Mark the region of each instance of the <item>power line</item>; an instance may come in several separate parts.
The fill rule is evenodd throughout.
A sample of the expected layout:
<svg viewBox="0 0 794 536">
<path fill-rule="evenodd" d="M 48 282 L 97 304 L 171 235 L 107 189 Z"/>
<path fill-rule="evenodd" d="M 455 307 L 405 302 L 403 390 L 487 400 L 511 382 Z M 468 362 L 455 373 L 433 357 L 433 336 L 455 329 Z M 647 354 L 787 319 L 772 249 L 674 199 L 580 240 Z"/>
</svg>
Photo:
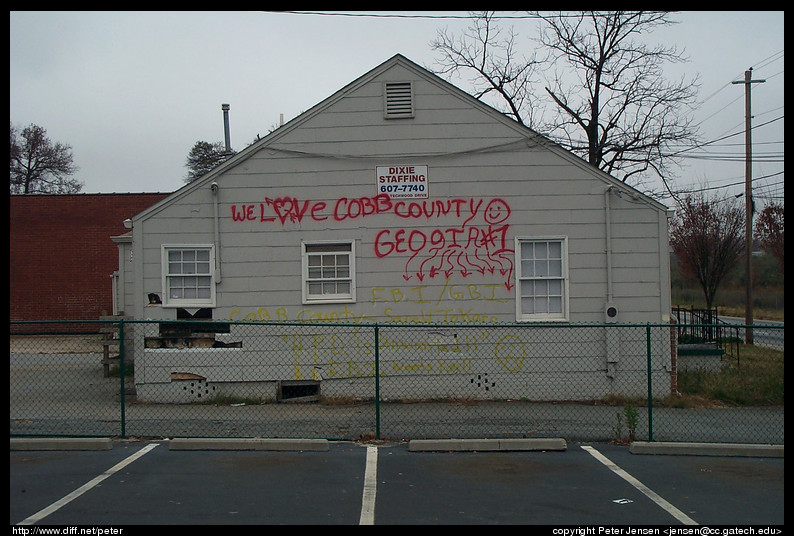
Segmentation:
<svg viewBox="0 0 794 536">
<path fill-rule="evenodd" d="M 725 139 L 742 134 L 746 134 L 747 129 L 743 129 L 743 130 L 717 138 L 708 142 L 701 143 L 689 148 L 685 149 L 665 155 L 666 156 L 677 156 L 682 153 L 704 147 Z M 773 123 L 784 118 L 784 116 L 780 116 L 776 118 L 761 124 L 755 125 L 750 127 L 750 131 L 751 130 Z"/>
<path fill-rule="evenodd" d="M 469 19 L 474 18 L 469 14 L 464 15 L 446 14 L 442 15 L 422 14 L 388 13 L 334 12 L 302 11 L 264 11 L 268 13 L 299 15 L 329 16 L 334 17 L 367 18 L 383 18 L 416 19 L 441 20 L 450 19 L 454 20 Z M 523 15 L 493 15 L 491 19 L 514 19 L 518 20 L 525 19 L 530 20 L 541 19 L 541 15 L 525 14 Z M 578 18 L 582 16 L 582 12 L 566 14 L 554 14 L 554 17 L 573 18 Z M 642 13 L 665 13 L 665 11 L 649 11 L 642 11 Z"/>
<path fill-rule="evenodd" d="M 362 18 L 386 18 L 409 19 L 431 19 L 435 20 L 454 19 L 471 19 L 471 15 L 440 15 L 418 14 L 417 15 L 405 14 L 369 13 L 354 13 L 303 11 L 266 11 L 269 13 L 275 13 L 295 15 L 307 15 L 337 17 Z M 492 17 L 495 19 L 527 19 L 538 18 L 528 15 L 525 16 L 521 15 L 500 15 Z"/>
<path fill-rule="evenodd" d="M 758 64 L 753 66 L 754 68 L 759 69 L 769 64 L 782 58 L 783 57 L 775 57 L 779 55 L 783 55 L 784 49 L 770 55 L 770 56 L 759 61 Z M 743 70 L 735 75 L 730 79 L 731 81 L 727 82 L 722 86 L 708 96 L 704 98 L 701 104 L 704 103 L 722 91 L 729 86 L 733 85 L 732 81 L 739 77 L 743 75 Z"/>
<path fill-rule="evenodd" d="M 677 193 L 694 193 L 713 190 L 735 186 L 744 185 L 744 181 L 727 184 L 696 189 L 683 189 L 676 192 Z M 752 187 L 757 188 L 774 186 L 784 184 L 784 181 L 762 185 L 756 184 Z M 755 178 L 754 181 L 781 175 L 783 174 L 782 170 L 781 172 L 771 174 Z"/>
</svg>

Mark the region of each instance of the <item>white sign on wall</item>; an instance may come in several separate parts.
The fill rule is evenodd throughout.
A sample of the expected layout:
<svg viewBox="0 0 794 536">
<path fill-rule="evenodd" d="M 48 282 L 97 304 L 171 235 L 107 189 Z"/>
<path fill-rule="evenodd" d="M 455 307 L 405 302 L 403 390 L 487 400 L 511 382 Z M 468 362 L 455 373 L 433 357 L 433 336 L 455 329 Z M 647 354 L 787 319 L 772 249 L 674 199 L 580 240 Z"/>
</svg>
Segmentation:
<svg viewBox="0 0 794 536">
<path fill-rule="evenodd" d="M 428 165 L 394 165 L 392 166 L 376 166 L 376 182 L 378 194 L 386 194 L 393 198 L 428 198 Z"/>
</svg>

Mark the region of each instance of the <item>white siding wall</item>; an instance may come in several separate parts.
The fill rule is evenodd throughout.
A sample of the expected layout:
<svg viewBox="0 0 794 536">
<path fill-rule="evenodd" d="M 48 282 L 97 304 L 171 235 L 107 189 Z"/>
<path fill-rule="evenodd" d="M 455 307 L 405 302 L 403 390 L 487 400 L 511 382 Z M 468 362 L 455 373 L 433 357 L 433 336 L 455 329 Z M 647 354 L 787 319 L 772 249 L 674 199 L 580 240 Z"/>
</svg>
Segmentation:
<svg viewBox="0 0 794 536">
<path fill-rule="evenodd" d="M 617 184 L 537 142 L 529 132 L 500 120 L 444 86 L 399 63 L 380 75 L 353 83 L 339 100 L 332 98 L 300 118 L 297 127 L 286 126 L 269 137 L 260 149 L 213 179 L 219 186 L 218 194 L 222 280 L 218 285 L 214 319 L 257 320 L 427 321 L 516 322 L 515 236 L 567 236 L 569 276 L 569 322 L 603 322 L 607 296 L 606 189 Z M 611 194 L 610 203 L 613 297 L 623 322 L 661 322 L 669 312 L 669 274 L 665 212 L 636 196 Z M 145 295 L 150 292 L 161 293 L 161 244 L 213 244 L 213 195 L 208 181 L 199 182 L 184 189 L 135 224 L 136 316 L 144 317 Z M 404 218 L 392 211 L 338 221 L 333 211 L 346 199 L 371 201 L 376 195 L 376 165 L 427 164 L 429 197 L 405 202 L 460 201 L 461 213 L 438 217 Z M 356 240 L 357 301 L 352 304 L 301 304 L 301 240 Z M 413 80 L 416 113 L 413 119 L 383 119 L 383 80 Z M 427 245 L 421 251 L 378 255 L 385 248 L 376 244 L 379 232 L 393 238 L 399 230 L 417 237 L 446 236 L 444 247 Z M 508 219 L 490 224 L 483 212 L 493 199 L 501 200 L 510 210 Z M 466 274 L 453 254 L 431 278 L 427 267 L 438 263 L 441 253 L 469 253 Z M 254 221 L 234 221 L 232 211 L 240 213 L 251 205 Z M 300 221 L 280 220 L 289 209 L 306 210 Z M 454 249 L 449 242 L 454 235 L 461 246 L 473 237 L 480 243 Z M 495 271 L 478 273 L 473 266 L 490 266 Z M 447 278 L 444 271 L 451 263 L 458 264 Z M 173 317 L 173 310 L 157 313 Z"/>
</svg>

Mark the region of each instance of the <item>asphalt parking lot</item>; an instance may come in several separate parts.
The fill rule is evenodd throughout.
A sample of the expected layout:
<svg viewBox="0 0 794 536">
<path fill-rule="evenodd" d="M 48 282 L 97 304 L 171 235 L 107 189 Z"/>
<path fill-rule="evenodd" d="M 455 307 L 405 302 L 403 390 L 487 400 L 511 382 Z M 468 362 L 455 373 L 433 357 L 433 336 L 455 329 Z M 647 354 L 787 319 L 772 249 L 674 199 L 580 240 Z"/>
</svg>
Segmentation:
<svg viewBox="0 0 794 536">
<path fill-rule="evenodd" d="M 16 534 L 29 534 L 34 526 L 53 525 L 63 530 L 72 526 L 121 527 L 126 534 L 149 525 L 458 525 L 641 526 L 660 530 L 692 526 L 720 528 L 752 526 L 758 535 L 764 527 L 783 529 L 784 458 L 737 455 L 637 454 L 624 445 L 564 443 L 564 447 L 542 450 L 422 448 L 420 444 L 390 443 L 326 442 L 295 449 L 209 449 L 177 448 L 177 442 L 159 441 L 114 440 L 104 450 L 14 450 L 12 441 L 10 456 L 10 522 Z"/>
</svg>

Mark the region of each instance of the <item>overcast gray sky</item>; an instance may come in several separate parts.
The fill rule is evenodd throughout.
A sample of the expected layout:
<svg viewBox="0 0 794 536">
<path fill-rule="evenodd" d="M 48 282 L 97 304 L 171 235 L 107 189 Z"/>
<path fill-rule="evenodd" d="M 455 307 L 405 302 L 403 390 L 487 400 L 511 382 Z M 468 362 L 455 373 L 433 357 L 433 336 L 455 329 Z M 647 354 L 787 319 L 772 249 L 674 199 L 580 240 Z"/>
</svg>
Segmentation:
<svg viewBox="0 0 794 536">
<path fill-rule="evenodd" d="M 459 35 L 468 25 L 465 12 L 367 12 L 375 16 L 264 12 L 10 12 L 10 121 L 17 126 L 35 124 L 45 128 L 51 140 L 71 145 L 84 192 L 170 192 L 184 186 L 185 158 L 196 141 L 224 141 L 222 103 L 230 104 L 231 147 L 239 151 L 278 124 L 282 113 L 285 123 L 397 53 L 423 66 L 432 67 L 437 57 L 429 44 L 443 27 Z M 692 112 L 706 141 L 730 136 L 705 150 L 694 152 L 675 181 L 725 196 L 743 192 L 744 165 L 744 123 L 744 87 L 730 83 L 743 78 L 745 69 L 753 68 L 753 77 L 767 81 L 752 87 L 755 195 L 762 200 L 783 195 L 784 12 L 708 12 L 680 12 L 673 17 L 681 23 L 647 35 L 648 43 L 675 44 L 684 49 L 691 62 L 671 70 L 671 75 L 700 76 L 702 105 Z M 509 20 L 529 48 L 537 32 L 534 19 Z M 386 17 L 398 13 L 423 16 L 418 18 Z M 468 92 L 464 83 L 452 81 Z"/>
</svg>

